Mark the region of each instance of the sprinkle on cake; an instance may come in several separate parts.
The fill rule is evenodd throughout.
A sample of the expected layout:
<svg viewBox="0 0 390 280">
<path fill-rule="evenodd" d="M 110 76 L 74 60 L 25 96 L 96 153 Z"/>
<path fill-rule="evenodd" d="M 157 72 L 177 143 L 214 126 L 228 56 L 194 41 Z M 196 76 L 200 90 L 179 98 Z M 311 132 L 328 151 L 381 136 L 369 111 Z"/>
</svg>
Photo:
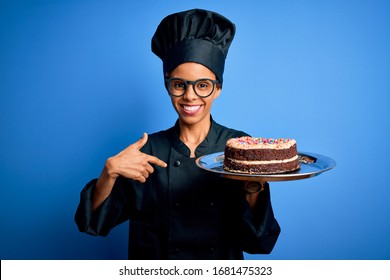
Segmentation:
<svg viewBox="0 0 390 280">
<path fill-rule="evenodd" d="M 240 144 L 243 148 L 247 147 L 248 148 L 254 148 L 259 147 L 268 146 L 268 148 L 276 148 L 291 144 L 293 139 L 285 138 L 276 138 L 278 139 L 272 138 L 265 138 L 259 137 L 255 138 L 255 137 L 244 136 L 244 137 L 237 138 L 236 137 L 237 141 L 236 143 L 238 147 Z"/>
</svg>

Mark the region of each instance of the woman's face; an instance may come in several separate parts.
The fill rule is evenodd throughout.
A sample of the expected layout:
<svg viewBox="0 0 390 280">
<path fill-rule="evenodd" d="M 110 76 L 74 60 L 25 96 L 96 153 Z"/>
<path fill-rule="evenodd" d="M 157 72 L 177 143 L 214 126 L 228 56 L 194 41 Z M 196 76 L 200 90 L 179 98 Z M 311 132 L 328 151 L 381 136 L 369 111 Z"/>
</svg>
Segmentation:
<svg viewBox="0 0 390 280">
<path fill-rule="evenodd" d="M 219 84 L 215 85 L 215 89 L 211 95 L 205 98 L 202 98 L 195 94 L 193 86 L 189 84 L 185 94 L 179 97 L 171 96 L 171 101 L 177 113 L 182 124 L 188 125 L 201 124 L 200 123 L 209 124 L 210 118 L 210 111 L 214 100 L 219 96 L 221 89 Z M 214 73 L 206 67 L 198 63 L 188 62 L 180 65 L 173 70 L 168 78 L 180 78 L 186 81 L 193 81 L 204 78 L 215 80 L 216 78 Z"/>
</svg>

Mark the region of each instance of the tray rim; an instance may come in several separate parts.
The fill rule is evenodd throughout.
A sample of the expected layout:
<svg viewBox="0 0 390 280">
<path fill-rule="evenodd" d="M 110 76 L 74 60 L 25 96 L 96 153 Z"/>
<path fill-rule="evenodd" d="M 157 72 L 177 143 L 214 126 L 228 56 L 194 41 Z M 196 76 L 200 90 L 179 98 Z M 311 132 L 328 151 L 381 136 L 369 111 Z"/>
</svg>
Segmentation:
<svg viewBox="0 0 390 280">
<path fill-rule="evenodd" d="M 311 152 L 299 151 L 298 154 L 300 156 L 307 156 L 314 157 L 318 160 L 314 163 L 307 163 L 300 161 L 300 165 L 309 165 L 313 164 L 317 165 L 321 164 L 325 164 L 326 166 L 313 172 L 300 173 L 300 170 L 289 173 L 273 174 L 258 174 L 236 173 L 223 170 L 216 170 L 209 168 L 205 167 L 200 161 L 206 157 L 214 157 L 216 159 L 224 156 L 224 152 L 218 152 L 205 155 L 200 157 L 195 160 L 197 166 L 202 169 L 211 172 L 218 174 L 225 178 L 244 181 L 271 182 L 285 181 L 298 180 L 310 178 L 317 176 L 336 167 L 336 160 L 321 154 Z M 222 160 L 216 160 L 216 162 L 220 162 Z"/>
</svg>

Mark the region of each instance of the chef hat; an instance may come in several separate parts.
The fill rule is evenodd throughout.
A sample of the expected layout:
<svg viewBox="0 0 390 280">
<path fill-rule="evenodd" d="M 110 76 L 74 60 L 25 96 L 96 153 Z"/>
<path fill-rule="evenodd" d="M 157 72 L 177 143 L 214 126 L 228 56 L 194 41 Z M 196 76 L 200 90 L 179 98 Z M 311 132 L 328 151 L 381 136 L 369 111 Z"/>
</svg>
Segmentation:
<svg viewBox="0 0 390 280">
<path fill-rule="evenodd" d="M 164 74 L 171 72 L 179 65 L 186 62 L 194 62 L 202 64 L 211 70 L 222 85 L 225 60 L 231 43 L 235 33 L 235 25 L 225 17 L 217 13 L 205 10 L 197 9 L 172 14 L 164 18 L 159 25 L 152 39 L 152 50 L 163 62 L 163 68 Z"/>
</svg>

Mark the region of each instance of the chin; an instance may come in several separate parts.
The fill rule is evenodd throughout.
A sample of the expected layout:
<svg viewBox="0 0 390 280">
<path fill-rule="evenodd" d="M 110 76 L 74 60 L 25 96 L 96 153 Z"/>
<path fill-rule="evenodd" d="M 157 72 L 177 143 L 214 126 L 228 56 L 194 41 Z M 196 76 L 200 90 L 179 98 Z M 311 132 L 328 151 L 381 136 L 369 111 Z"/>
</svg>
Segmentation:
<svg viewBox="0 0 390 280">
<path fill-rule="evenodd" d="M 180 121 L 184 124 L 190 125 L 194 125 L 200 123 L 207 118 L 208 119 L 210 119 L 210 116 L 185 116 L 179 115 L 179 117 Z"/>
</svg>

